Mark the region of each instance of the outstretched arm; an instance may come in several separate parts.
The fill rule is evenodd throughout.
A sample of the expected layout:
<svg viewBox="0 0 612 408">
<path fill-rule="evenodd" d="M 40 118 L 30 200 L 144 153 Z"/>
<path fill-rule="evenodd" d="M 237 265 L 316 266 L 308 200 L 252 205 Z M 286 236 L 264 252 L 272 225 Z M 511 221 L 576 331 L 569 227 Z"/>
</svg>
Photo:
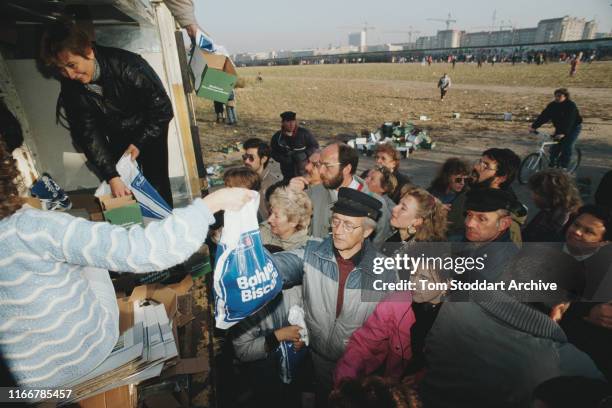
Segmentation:
<svg viewBox="0 0 612 408">
<path fill-rule="evenodd" d="M 14 214 L 19 229 L 17 235 L 33 254 L 76 265 L 89 266 L 124 272 L 147 272 L 163 270 L 183 262 L 201 246 L 205 239 L 208 231 L 208 225 L 214 222 L 213 213 L 221 209 L 239 208 L 251 198 L 251 193 L 244 189 L 222 189 L 202 199 L 197 199 L 189 207 L 174 210 L 172 214 L 162 221 L 150 223 L 146 228 L 135 226 L 128 229 L 103 222 L 92 222 L 65 214 L 35 210 L 28 210 Z"/>
</svg>

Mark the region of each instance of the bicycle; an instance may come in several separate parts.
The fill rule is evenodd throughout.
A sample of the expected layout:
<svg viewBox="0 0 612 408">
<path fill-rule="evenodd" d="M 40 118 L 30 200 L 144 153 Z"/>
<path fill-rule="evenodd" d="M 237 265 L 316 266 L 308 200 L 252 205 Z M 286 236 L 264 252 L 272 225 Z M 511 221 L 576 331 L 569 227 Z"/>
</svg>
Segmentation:
<svg viewBox="0 0 612 408">
<path fill-rule="evenodd" d="M 527 155 L 521 162 L 518 175 L 518 181 L 522 184 L 526 184 L 530 176 L 542 170 L 545 166 L 550 164 L 550 146 L 557 144 L 560 142 L 551 135 L 541 131 L 535 130 L 533 134 L 540 136 L 541 144 L 538 151 Z M 568 173 L 573 174 L 577 171 L 581 161 L 582 151 L 574 145 L 569 165 L 566 169 Z"/>
</svg>

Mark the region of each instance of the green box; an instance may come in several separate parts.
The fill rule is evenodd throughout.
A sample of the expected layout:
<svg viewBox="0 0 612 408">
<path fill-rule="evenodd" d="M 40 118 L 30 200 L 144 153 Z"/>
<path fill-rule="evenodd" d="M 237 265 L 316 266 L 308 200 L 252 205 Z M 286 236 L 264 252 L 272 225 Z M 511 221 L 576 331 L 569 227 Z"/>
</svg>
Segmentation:
<svg viewBox="0 0 612 408">
<path fill-rule="evenodd" d="M 139 205 L 131 196 L 115 198 L 107 195 L 99 198 L 102 207 L 105 220 L 112 224 L 127 228 L 133 225 L 137 225 L 144 226 L 141 210 Z"/>
<path fill-rule="evenodd" d="M 224 103 L 228 102 L 230 94 L 234 87 L 237 80 L 237 73 L 234 65 L 229 57 L 205 52 L 198 48 L 191 57 L 190 65 L 195 77 L 195 87 L 197 96 Z"/>
<path fill-rule="evenodd" d="M 143 226 L 143 220 L 142 215 L 139 204 L 135 203 L 103 212 L 105 219 L 112 224 L 120 226 L 127 228 L 133 225 L 139 225 Z"/>
</svg>

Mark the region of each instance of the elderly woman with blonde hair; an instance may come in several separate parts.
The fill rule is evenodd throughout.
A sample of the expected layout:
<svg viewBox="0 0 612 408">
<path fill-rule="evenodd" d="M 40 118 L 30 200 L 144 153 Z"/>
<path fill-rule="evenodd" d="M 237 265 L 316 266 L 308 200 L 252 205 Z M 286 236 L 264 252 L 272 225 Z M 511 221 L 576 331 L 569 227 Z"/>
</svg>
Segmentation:
<svg viewBox="0 0 612 408">
<path fill-rule="evenodd" d="M 270 214 L 268 220 L 260 225 L 260 232 L 263 244 L 280 247 L 284 250 L 290 250 L 302 246 L 308 239 L 307 231 L 311 221 L 312 211 L 312 202 L 306 193 L 302 191 L 298 192 L 285 186 L 281 186 L 276 188 L 269 198 Z"/>
</svg>

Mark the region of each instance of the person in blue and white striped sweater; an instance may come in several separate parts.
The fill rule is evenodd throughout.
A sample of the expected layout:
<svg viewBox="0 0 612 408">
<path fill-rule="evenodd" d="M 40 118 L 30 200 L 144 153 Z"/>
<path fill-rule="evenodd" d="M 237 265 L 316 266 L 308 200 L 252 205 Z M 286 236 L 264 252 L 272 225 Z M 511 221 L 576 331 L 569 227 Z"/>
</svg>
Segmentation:
<svg viewBox="0 0 612 408">
<path fill-rule="evenodd" d="M 195 201 L 188 207 L 174 210 L 173 214 L 163 221 L 150 223 L 145 229 L 135 225 L 129 230 L 106 223 L 95 223 L 66 214 L 21 207 L 16 185 L 17 169 L 4 144 L 0 140 L 0 350 L 18 384 L 23 387 L 34 388 L 60 387 L 78 379 L 92 370 L 109 355 L 118 338 L 118 312 L 113 287 L 106 269 L 132 272 L 146 272 L 162 270 L 184 261 L 201 246 L 206 237 L 209 224 L 214 222 L 213 213 L 222 209 L 237 210 L 252 198 L 252 192 L 239 188 L 223 189 Z"/>
</svg>

